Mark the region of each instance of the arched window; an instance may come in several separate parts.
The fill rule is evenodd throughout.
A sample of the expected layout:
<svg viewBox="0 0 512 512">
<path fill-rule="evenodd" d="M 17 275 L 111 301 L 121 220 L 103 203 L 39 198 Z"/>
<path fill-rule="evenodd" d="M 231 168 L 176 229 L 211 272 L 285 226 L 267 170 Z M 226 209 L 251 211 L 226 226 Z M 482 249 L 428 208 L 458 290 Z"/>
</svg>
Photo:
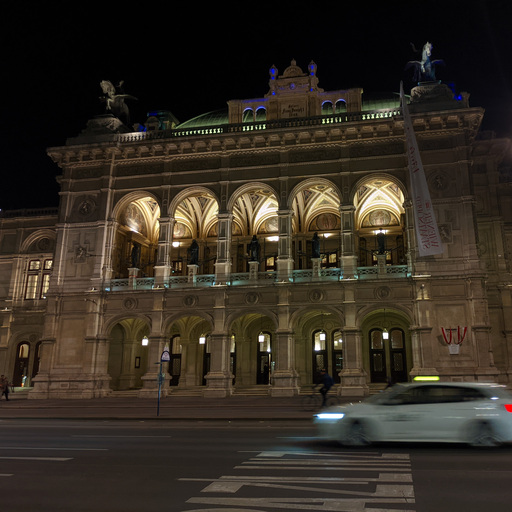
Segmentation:
<svg viewBox="0 0 512 512">
<path fill-rule="evenodd" d="M 267 117 L 266 114 L 266 109 L 262 107 L 259 107 L 256 111 L 255 121 L 258 122 L 265 121 Z"/>
<path fill-rule="evenodd" d="M 338 100 L 336 103 L 335 110 L 335 114 L 344 113 L 347 111 L 346 106 L 346 104 L 344 100 Z"/>
<path fill-rule="evenodd" d="M 243 113 L 242 117 L 242 121 L 243 123 L 254 122 L 254 111 L 251 109 L 246 109 Z"/>
<path fill-rule="evenodd" d="M 327 101 L 322 104 L 322 115 L 332 115 L 333 113 L 333 106 L 331 102 L 329 101 Z"/>
</svg>

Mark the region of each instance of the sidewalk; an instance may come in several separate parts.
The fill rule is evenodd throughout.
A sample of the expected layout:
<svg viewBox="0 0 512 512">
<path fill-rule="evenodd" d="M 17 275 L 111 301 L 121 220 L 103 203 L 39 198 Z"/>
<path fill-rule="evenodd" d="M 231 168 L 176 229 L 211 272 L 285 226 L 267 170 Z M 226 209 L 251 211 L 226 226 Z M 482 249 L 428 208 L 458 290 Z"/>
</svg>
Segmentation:
<svg viewBox="0 0 512 512">
<path fill-rule="evenodd" d="M 120 398 L 86 399 L 59 399 L 37 400 L 16 397 L 16 393 L 12 393 L 8 402 L 3 398 L 0 402 L 0 421 L 6 419 L 93 419 L 110 420 L 121 419 L 144 420 L 156 419 L 175 420 L 304 420 L 311 420 L 314 412 L 304 410 L 301 403 L 302 396 L 281 398 L 264 396 L 240 396 L 215 399 L 192 396 L 188 397 L 171 395 L 160 400 L 158 415 L 158 399 Z M 359 400 L 345 398 L 346 402 Z"/>
</svg>

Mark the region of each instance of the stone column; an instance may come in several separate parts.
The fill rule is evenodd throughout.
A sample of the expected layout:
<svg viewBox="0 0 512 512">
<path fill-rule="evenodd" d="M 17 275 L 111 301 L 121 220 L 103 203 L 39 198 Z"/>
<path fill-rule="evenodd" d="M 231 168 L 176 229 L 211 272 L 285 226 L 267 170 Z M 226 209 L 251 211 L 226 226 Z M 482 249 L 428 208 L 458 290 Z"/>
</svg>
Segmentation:
<svg viewBox="0 0 512 512">
<path fill-rule="evenodd" d="M 340 373 L 341 383 L 339 394 L 343 396 L 366 396 L 369 392 L 367 381 L 367 375 L 363 366 L 362 343 L 361 331 L 356 323 L 357 311 L 355 299 L 355 286 L 353 281 L 345 285 L 344 307 L 345 319 L 345 326 L 343 330 L 343 368 Z"/>
<path fill-rule="evenodd" d="M 213 311 L 214 317 L 213 319 L 214 323 L 212 332 L 210 335 L 210 370 L 206 376 L 207 386 L 203 396 L 216 397 L 224 397 L 232 395 L 232 384 L 233 376 L 230 370 L 230 355 L 231 341 L 229 333 L 225 330 L 226 320 L 226 310 L 227 296 L 226 291 L 221 289 L 216 292 Z"/>
<path fill-rule="evenodd" d="M 292 252 L 292 222 L 293 210 L 280 210 L 277 212 L 278 216 L 279 234 L 278 249 L 277 274 L 278 282 L 289 282 L 292 277 L 294 262 Z"/>
<path fill-rule="evenodd" d="M 231 341 L 228 333 L 212 333 L 210 336 L 210 370 L 206 376 L 207 386 L 203 396 L 216 398 L 221 397 L 226 397 L 232 395 L 232 384 L 233 376 L 230 370 L 230 351 Z"/>
<path fill-rule="evenodd" d="M 53 338 L 41 339 L 40 354 L 40 364 L 38 374 L 32 379 L 33 389 L 29 392 L 28 399 L 46 399 L 50 398 L 51 374 L 51 369 L 53 365 L 53 359 L 55 344 L 55 339 Z"/>
<path fill-rule="evenodd" d="M 275 365 L 271 374 L 272 384 L 270 391 L 272 396 L 294 396 L 299 394 L 299 376 L 296 369 L 295 358 L 295 344 L 293 332 L 290 328 L 289 286 L 278 289 L 278 327 L 276 331 L 276 339 L 272 345 L 272 354 Z"/>
<path fill-rule="evenodd" d="M 154 283 L 155 287 L 164 287 L 168 282 L 170 274 L 170 249 L 172 241 L 172 236 L 174 224 L 174 219 L 161 217 L 159 220 L 160 228 L 158 247 L 157 261 L 154 270 L 154 274 L 155 278 Z"/>
<path fill-rule="evenodd" d="M 218 217 L 217 258 L 215 264 L 215 285 L 224 285 L 230 280 L 231 264 L 230 248 L 231 244 L 231 233 L 232 213 L 221 213 L 219 212 Z"/>
<path fill-rule="evenodd" d="M 340 235 L 341 241 L 340 267 L 342 271 L 344 279 L 353 279 L 357 272 L 357 257 L 355 251 L 355 228 L 354 221 L 355 207 L 351 204 L 340 205 L 341 231 Z"/>
</svg>

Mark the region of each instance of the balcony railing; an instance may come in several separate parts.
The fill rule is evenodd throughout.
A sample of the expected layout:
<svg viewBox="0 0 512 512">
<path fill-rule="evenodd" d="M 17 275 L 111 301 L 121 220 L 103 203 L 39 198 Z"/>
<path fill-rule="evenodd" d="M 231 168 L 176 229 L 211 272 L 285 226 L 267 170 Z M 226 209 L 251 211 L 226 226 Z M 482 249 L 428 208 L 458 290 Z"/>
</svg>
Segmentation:
<svg viewBox="0 0 512 512">
<path fill-rule="evenodd" d="M 343 271 L 339 268 L 326 268 L 315 272 L 313 269 L 293 270 L 289 282 L 295 283 L 322 282 L 342 282 L 349 279 L 344 279 Z M 402 278 L 411 277 L 407 265 L 388 265 L 381 268 L 377 267 L 357 267 L 357 272 L 353 279 L 366 280 L 384 278 Z M 180 289 L 204 287 L 210 287 L 216 285 L 214 274 L 198 274 L 193 277 L 187 276 L 171 276 L 163 288 Z M 258 272 L 255 276 L 248 273 L 232 273 L 225 285 L 230 286 L 243 286 L 281 282 L 278 278 L 277 272 L 270 271 L 268 272 Z M 147 290 L 156 289 L 154 278 L 145 277 L 133 279 L 126 278 L 120 279 L 112 279 L 106 289 L 111 292 L 131 290 Z"/>
<path fill-rule="evenodd" d="M 116 139 L 121 143 L 125 142 L 129 143 L 145 140 L 157 140 L 181 137 L 229 134 L 277 129 L 329 125 L 352 122 L 356 122 L 387 119 L 401 115 L 401 109 L 399 108 L 370 111 L 349 113 L 341 113 L 321 116 L 302 118 L 294 118 L 274 120 L 266 120 L 253 122 L 234 124 L 223 124 L 215 126 L 202 126 L 187 128 L 177 128 L 169 130 L 160 130 L 119 134 Z"/>
</svg>

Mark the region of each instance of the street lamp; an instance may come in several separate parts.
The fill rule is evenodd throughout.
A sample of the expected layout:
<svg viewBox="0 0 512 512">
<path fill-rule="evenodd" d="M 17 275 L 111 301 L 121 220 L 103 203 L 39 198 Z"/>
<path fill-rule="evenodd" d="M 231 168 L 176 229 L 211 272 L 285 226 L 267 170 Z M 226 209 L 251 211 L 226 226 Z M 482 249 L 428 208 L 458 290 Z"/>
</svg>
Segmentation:
<svg viewBox="0 0 512 512">
<path fill-rule="evenodd" d="M 147 336 L 145 334 L 144 337 L 142 339 L 142 346 L 148 346 L 149 342 L 149 340 Z"/>
</svg>

